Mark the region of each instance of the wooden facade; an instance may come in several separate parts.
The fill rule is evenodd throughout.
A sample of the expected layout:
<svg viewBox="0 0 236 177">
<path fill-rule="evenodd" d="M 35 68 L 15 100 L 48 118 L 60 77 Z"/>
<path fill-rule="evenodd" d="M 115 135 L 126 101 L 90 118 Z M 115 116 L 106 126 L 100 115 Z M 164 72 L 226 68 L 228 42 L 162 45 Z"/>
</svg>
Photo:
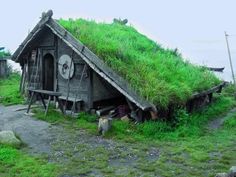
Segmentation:
<svg viewBox="0 0 236 177">
<path fill-rule="evenodd" d="M 57 35 L 52 32 L 50 28 L 45 27 L 38 36 L 34 40 L 29 48 L 19 61 L 23 70 L 23 79 L 21 87 L 22 90 L 29 89 L 27 88 L 55 91 L 62 93 L 61 99 L 65 101 L 67 100 L 68 104 L 71 104 L 75 98 L 82 100 L 81 109 L 88 110 L 93 108 L 93 103 L 97 101 L 107 100 L 121 96 L 119 92 L 94 71 L 87 64 L 76 52 L 61 39 Z M 59 61 L 57 60 L 63 55 L 67 55 L 71 57 L 73 61 L 74 67 L 74 73 L 71 79 L 67 79 L 63 78 L 58 70 Z M 85 69 L 84 74 L 82 78 L 81 78 L 84 67 Z"/>
</svg>

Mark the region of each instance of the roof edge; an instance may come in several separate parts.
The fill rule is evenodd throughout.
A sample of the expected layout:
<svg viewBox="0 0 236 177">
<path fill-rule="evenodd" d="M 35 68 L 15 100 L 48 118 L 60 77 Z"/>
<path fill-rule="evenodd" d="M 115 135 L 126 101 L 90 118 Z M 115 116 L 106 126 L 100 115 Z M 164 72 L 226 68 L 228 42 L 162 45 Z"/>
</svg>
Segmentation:
<svg viewBox="0 0 236 177">
<path fill-rule="evenodd" d="M 46 11 L 48 12 L 43 12 L 41 18 L 41 19 L 34 28 L 27 36 L 23 42 L 21 43 L 12 56 L 12 60 L 16 62 L 18 62 L 18 59 L 20 55 L 23 51 L 28 43 L 32 40 L 37 33 L 39 31 L 44 27 L 47 22 L 51 19 L 53 15 L 53 11 L 51 10 Z"/>
</svg>

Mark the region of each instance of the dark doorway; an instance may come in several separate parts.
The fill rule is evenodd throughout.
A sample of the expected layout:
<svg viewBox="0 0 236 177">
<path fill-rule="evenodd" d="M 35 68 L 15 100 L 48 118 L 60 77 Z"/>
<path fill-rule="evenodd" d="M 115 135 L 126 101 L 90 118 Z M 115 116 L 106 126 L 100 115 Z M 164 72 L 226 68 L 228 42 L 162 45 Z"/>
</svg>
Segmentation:
<svg viewBox="0 0 236 177">
<path fill-rule="evenodd" d="M 44 54 L 43 61 L 43 66 L 42 70 L 43 68 L 42 74 L 43 72 L 43 89 L 46 90 L 54 91 L 54 59 L 52 55 L 50 54 L 46 54 L 45 56 Z"/>
</svg>

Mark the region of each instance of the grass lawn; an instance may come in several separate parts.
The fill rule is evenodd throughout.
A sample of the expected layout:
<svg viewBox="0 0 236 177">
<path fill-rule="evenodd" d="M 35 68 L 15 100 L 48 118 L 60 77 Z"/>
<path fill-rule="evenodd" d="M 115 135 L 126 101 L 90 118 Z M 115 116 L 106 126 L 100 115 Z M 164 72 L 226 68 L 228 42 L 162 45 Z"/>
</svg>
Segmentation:
<svg viewBox="0 0 236 177">
<path fill-rule="evenodd" d="M 20 94 L 19 91 L 20 79 L 20 75 L 18 73 L 14 73 L 10 75 L 9 78 L 5 79 L 0 79 L 0 104 L 6 105 L 21 104 L 24 102 L 23 98 Z"/>
<path fill-rule="evenodd" d="M 22 152 L 18 149 L 14 149 L 16 148 L 0 145 L 0 176 L 7 177 L 15 177 L 13 176 L 22 177 L 29 177 L 27 176 L 34 177 L 49 177 L 56 176 L 57 172 L 56 173 L 57 167 L 57 166 L 53 164 L 50 164 L 45 160 L 39 157 L 32 157 Z"/>
<path fill-rule="evenodd" d="M 232 166 L 236 164 L 236 112 L 227 117 L 225 113 L 234 107 L 236 103 L 232 97 L 222 95 L 217 98 L 213 104 L 199 112 L 189 115 L 184 110 L 176 114 L 179 116 L 177 126 L 173 127 L 171 123 L 161 122 L 147 122 L 135 125 L 131 123 L 124 122 L 117 120 L 113 122 L 112 130 L 105 135 L 105 138 L 111 139 L 117 142 L 124 143 L 128 146 L 135 146 L 131 153 L 137 154 L 137 159 L 127 167 L 129 168 L 125 170 L 127 176 L 138 176 L 142 174 L 149 176 L 186 176 L 190 177 L 201 176 L 213 176 L 217 173 L 226 171 Z M 103 148 L 87 148 L 81 152 L 87 160 L 83 160 L 83 165 L 80 166 L 81 173 L 90 174 L 91 168 L 98 170 L 104 175 L 116 176 L 120 168 L 125 168 L 122 166 L 103 165 L 110 163 L 110 158 L 117 154 L 124 156 L 120 163 L 126 162 L 127 152 L 108 152 Z M 85 129 L 93 135 L 97 135 L 97 124 L 96 117 L 81 113 L 77 119 L 62 116 L 58 111 L 51 109 L 48 115 L 45 117 L 43 112 L 39 110 L 35 110 L 35 116 L 40 119 L 58 124 L 69 123 L 69 129 L 74 128 Z M 216 130 L 208 130 L 208 122 L 213 119 L 221 116 L 226 118 L 222 126 Z M 154 147 L 160 150 L 159 158 L 154 160 L 147 159 L 146 151 Z M 73 164 L 73 157 L 71 157 L 72 161 L 69 168 L 74 168 L 79 160 L 74 160 L 76 164 Z M 95 164 L 102 164 L 102 170 L 94 165 Z M 102 154 L 104 158 L 97 157 L 98 154 Z"/>
</svg>

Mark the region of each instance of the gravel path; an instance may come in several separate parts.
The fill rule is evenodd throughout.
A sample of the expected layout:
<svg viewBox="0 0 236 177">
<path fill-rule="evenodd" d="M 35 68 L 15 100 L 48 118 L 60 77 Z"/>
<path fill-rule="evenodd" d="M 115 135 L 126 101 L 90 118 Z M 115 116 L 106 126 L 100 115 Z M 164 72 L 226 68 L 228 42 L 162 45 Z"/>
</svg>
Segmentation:
<svg viewBox="0 0 236 177">
<path fill-rule="evenodd" d="M 137 175 L 143 174 L 142 170 L 138 170 L 138 167 L 142 168 L 143 161 L 149 162 L 157 160 L 159 157 L 159 149 L 153 147 L 151 148 L 144 144 L 129 143 L 119 142 L 102 138 L 103 137 L 88 134 L 86 131 L 78 129 L 75 126 L 67 124 L 53 125 L 44 121 L 38 120 L 30 116 L 25 114 L 26 110 L 21 110 L 27 107 L 26 106 L 20 105 L 5 107 L 0 105 L 0 130 L 11 130 L 15 132 L 26 145 L 25 150 L 31 154 L 45 154 L 50 162 L 55 162 L 62 165 L 62 176 L 78 176 L 82 175 L 103 176 L 108 173 L 116 175 L 134 173 Z M 153 176 L 155 174 L 147 174 L 148 175 Z"/>
<path fill-rule="evenodd" d="M 208 130 L 216 130 L 218 129 L 223 125 L 224 121 L 232 115 L 236 113 L 236 108 L 234 108 L 230 110 L 226 115 L 222 116 L 219 117 L 214 119 L 208 123 Z"/>
<path fill-rule="evenodd" d="M 19 109 L 23 109 L 27 106 L 22 105 L 18 105 L 6 107 L 0 105 L 0 130 L 12 130 L 15 134 L 19 136 L 24 143 L 29 147 L 30 151 L 34 152 L 43 153 L 50 153 L 51 147 L 50 149 L 50 144 L 51 138 L 49 133 L 50 125 L 49 123 L 33 119 L 29 116 L 25 114 L 25 110 L 18 111 Z"/>
</svg>

